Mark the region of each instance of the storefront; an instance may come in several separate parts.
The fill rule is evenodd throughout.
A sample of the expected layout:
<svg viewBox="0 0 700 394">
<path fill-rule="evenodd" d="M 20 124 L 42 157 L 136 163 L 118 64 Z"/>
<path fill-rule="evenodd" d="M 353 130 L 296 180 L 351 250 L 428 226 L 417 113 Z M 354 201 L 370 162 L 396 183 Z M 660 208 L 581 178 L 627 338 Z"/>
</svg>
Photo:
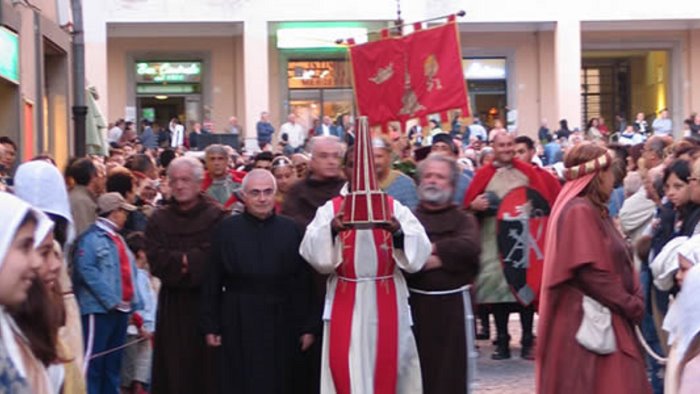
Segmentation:
<svg viewBox="0 0 700 394">
<path fill-rule="evenodd" d="M 349 62 L 345 60 L 290 60 L 287 64 L 287 80 L 289 112 L 296 114 L 301 124 L 308 130 L 312 128 L 315 119 L 321 119 L 325 116 L 329 116 L 334 120 L 345 114 L 354 114 L 352 83 Z"/>
<path fill-rule="evenodd" d="M 19 56 L 19 37 L 15 32 L 5 27 L 0 26 L 0 71 L 0 135 L 8 136 L 19 143 L 22 139 L 20 137 L 20 121 L 19 116 L 20 112 L 19 105 L 19 84 L 20 74 L 19 69 L 20 65 Z"/>
<path fill-rule="evenodd" d="M 202 61 L 198 60 L 186 61 L 149 61 L 145 60 L 136 62 L 134 66 L 136 89 L 136 106 L 133 118 L 137 120 L 146 119 L 152 122 L 156 122 L 162 126 L 167 125 L 172 118 L 178 118 L 184 125 L 189 121 L 200 121 L 202 117 Z"/>
<path fill-rule="evenodd" d="M 507 92 L 507 75 L 506 58 L 463 58 L 463 65 L 464 77 L 466 81 L 468 89 L 470 105 L 470 110 L 473 116 L 478 115 L 482 122 L 485 126 L 492 127 L 495 120 L 500 119 L 506 122 Z"/>
<path fill-rule="evenodd" d="M 271 70 L 271 79 L 276 80 L 274 74 L 279 72 L 279 101 L 283 103 L 277 114 L 273 108 L 273 115 L 277 115 L 281 122 L 285 122 L 287 113 L 294 113 L 305 130 L 313 130 L 315 121 L 320 122 L 324 116 L 330 116 L 334 122 L 345 113 L 354 116 L 356 112 L 352 87 L 352 71 L 347 48 L 335 42 L 339 39 L 353 38 L 356 43 L 368 42 L 368 32 L 380 26 L 374 22 L 363 23 L 353 22 L 282 22 L 272 26 L 275 33 L 275 50 L 271 60 L 277 63 Z M 273 87 L 273 98 L 276 93 Z"/>
</svg>

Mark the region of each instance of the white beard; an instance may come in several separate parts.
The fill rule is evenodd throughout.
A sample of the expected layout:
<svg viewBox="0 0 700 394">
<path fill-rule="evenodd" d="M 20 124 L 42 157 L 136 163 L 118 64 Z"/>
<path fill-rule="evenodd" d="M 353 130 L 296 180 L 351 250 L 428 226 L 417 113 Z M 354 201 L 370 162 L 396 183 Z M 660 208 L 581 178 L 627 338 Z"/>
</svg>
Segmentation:
<svg viewBox="0 0 700 394">
<path fill-rule="evenodd" d="M 420 200 L 433 204 L 440 205 L 445 204 L 451 200 L 452 196 L 452 189 L 441 189 L 434 185 L 420 185 L 418 189 L 418 195 Z"/>
</svg>

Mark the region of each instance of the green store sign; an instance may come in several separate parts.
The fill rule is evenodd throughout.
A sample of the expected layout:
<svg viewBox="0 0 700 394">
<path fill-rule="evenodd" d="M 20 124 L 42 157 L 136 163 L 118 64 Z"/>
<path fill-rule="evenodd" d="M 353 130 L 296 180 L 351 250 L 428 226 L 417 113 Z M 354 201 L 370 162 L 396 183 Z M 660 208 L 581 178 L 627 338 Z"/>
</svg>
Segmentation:
<svg viewBox="0 0 700 394">
<path fill-rule="evenodd" d="M 0 27 L 0 55 L 0 76 L 16 84 L 19 84 L 19 39 L 17 34 L 4 27 Z"/>
<path fill-rule="evenodd" d="M 138 62 L 136 65 L 136 78 L 138 83 L 185 83 L 200 82 L 201 78 L 201 62 Z"/>
</svg>

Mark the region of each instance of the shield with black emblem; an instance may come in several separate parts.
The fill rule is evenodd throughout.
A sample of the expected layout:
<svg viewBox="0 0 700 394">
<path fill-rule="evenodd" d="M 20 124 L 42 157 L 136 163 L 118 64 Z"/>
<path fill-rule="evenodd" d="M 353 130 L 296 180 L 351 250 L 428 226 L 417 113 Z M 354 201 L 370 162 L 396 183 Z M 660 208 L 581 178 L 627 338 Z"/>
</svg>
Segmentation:
<svg viewBox="0 0 700 394">
<path fill-rule="evenodd" d="M 547 223 L 551 208 L 545 198 L 537 191 L 528 187 L 518 187 L 507 193 L 501 201 L 497 214 L 497 240 L 500 258 L 504 272 L 505 278 L 513 294 L 520 304 L 527 306 L 536 303 L 539 296 L 544 260 L 544 246 Z"/>
</svg>

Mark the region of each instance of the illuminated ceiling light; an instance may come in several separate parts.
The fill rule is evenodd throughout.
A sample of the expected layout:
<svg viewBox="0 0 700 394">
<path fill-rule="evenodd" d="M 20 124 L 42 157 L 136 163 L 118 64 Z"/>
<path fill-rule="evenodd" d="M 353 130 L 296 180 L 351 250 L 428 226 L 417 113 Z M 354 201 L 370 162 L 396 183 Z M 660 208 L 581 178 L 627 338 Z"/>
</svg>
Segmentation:
<svg viewBox="0 0 700 394">
<path fill-rule="evenodd" d="M 282 28 L 277 30 L 277 48 L 282 49 L 321 48 L 332 48 L 340 46 L 334 41 L 341 39 L 353 38 L 357 44 L 367 43 L 367 29 L 360 27 L 300 27 L 298 28 Z"/>
<path fill-rule="evenodd" d="M 161 100 L 167 100 L 168 98 L 168 96 L 164 95 L 158 95 L 154 96 L 156 98 L 154 99 Z"/>
</svg>

